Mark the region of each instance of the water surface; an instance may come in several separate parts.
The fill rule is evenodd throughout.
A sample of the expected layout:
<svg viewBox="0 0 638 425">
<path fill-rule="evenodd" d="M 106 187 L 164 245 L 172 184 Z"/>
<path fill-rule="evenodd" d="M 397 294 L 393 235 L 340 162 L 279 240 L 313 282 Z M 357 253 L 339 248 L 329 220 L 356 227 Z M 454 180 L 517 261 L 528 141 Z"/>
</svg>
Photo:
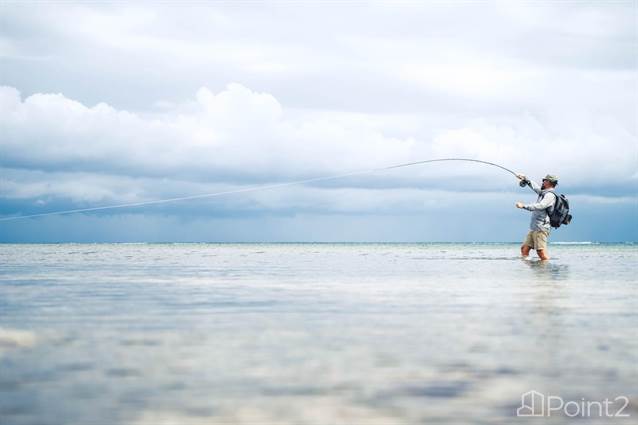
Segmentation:
<svg viewBox="0 0 638 425">
<path fill-rule="evenodd" d="M 511 244 L 64 244 L 56 245 L 0 245 L 0 417 L 2 424 L 180 424 L 253 423 L 257 424 L 400 423 L 528 423 L 515 415 L 522 393 L 532 389 L 574 400 L 599 400 L 625 395 L 631 398 L 630 411 L 635 419 L 638 375 L 638 287 L 636 283 L 637 245 L 551 245 L 552 262 L 523 261 L 517 257 L 518 246 Z M 561 423 L 569 419 L 560 415 L 543 423 Z"/>
</svg>

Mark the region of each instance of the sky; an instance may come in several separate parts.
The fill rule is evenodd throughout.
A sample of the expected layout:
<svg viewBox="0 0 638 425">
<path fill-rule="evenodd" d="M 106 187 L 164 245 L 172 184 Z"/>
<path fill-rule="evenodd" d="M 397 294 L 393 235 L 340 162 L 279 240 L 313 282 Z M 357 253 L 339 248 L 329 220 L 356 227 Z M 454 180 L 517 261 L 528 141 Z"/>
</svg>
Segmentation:
<svg viewBox="0 0 638 425">
<path fill-rule="evenodd" d="M 321 177 L 434 158 L 463 157 L 496 162 L 539 181 L 547 173 L 559 175 L 558 190 L 570 199 L 573 223 L 552 232 L 551 241 L 638 241 L 638 7 L 635 1 L 580 2 L 516 1 L 343 2 L 64 2 L 34 3 L 0 2 L 0 218 L 210 193 Z M 198 242 L 341 241 L 412 242 L 521 241 L 527 231 L 530 213 L 513 207 L 516 201 L 535 202 L 534 192 L 520 188 L 511 174 L 487 165 L 450 162 L 402 168 L 326 181 L 180 202 L 0 222 L 0 242 Z"/>
</svg>

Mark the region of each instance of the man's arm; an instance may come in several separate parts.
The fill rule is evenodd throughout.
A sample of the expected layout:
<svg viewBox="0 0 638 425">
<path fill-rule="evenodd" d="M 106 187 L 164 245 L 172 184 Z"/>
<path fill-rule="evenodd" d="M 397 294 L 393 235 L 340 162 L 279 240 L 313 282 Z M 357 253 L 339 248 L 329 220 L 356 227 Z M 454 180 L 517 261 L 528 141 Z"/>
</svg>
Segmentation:
<svg viewBox="0 0 638 425">
<path fill-rule="evenodd" d="M 544 210 L 553 205 L 556 199 L 556 195 L 552 192 L 547 192 L 543 198 L 538 202 L 530 204 L 524 205 L 523 204 L 522 208 L 530 211 L 540 210 Z"/>
<path fill-rule="evenodd" d="M 535 182 L 531 180 L 527 179 L 527 177 L 523 174 L 517 174 L 516 177 L 520 180 L 528 183 L 530 188 L 540 195 L 542 190 L 540 186 Z"/>
<path fill-rule="evenodd" d="M 540 186 L 535 182 L 531 180 L 529 180 L 529 185 L 531 189 L 535 192 L 540 195 L 542 190 Z"/>
</svg>

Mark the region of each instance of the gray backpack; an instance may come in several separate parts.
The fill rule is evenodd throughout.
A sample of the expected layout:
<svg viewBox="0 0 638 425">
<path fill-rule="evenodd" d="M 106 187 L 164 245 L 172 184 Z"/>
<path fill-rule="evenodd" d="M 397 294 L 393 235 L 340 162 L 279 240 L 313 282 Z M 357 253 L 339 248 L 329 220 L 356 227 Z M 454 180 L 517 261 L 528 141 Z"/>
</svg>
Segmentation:
<svg viewBox="0 0 638 425">
<path fill-rule="evenodd" d="M 550 221 L 551 227 L 555 228 L 559 228 L 563 224 L 567 225 L 572 221 L 572 216 L 570 213 L 569 203 L 565 195 L 553 192 L 556 199 L 553 207 L 548 207 L 548 214 Z"/>
</svg>

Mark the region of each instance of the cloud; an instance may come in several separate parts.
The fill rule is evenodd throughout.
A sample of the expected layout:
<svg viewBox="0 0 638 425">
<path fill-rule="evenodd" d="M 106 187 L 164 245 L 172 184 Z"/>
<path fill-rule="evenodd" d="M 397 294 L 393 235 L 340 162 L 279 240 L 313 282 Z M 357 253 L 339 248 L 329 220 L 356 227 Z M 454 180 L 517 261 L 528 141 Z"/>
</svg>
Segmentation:
<svg viewBox="0 0 638 425">
<path fill-rule="evenodd" d="M 529 5 L 519 2 L 496 1 L 478 4 L 410 3 L 389 6 L 381 2 L 365 5 L 280 5 L 276 7 L 248 5 L 220 5 L 200 4 L 182 8 L 157 4 L 150 6 L 126 3 L 90 5 L 72 4 L 63 6 L 42 4 L 27 8 L 17 3 L 5 5 L 0 13 L 0 24 L 4 29 L 0 44 L 5 84 L 19 87 L 27 93 L 61 92 L 86 104 L 104 102 L 126 108 L 143 108 L 158 100 L 187 98 L 201 85 L 219 90 L 229 81 L 239 81 L 248 86 L 275 93 L 288 106 L 372 112 L 386 109 L 407 111 L 447 108 L 457 112 L 467 107 L 466 95 L 472 95 L 481 108 L 495 108 L 492 96 L 483 97 L 487 88 L 465 81 L 488 82 L 493 90 L 512 93 L 511 84 L 500 86 L 494 76 L 502 76 L 505 83 L 518 81 L 527 74 L 543 76 L 540 80 L 523 79 L 524 92 L 539 93 L 535 89 L 557 70 L 636 70 L 635 9 L 630 2 L 601 7 L 582 3 Z M 449 81 L 447 73 L 464 76 L 439 88 L 414 82 Z M 550 87 L 560 89 L 560 81 Z"/>
<path fill-rule="evenodd" d="M 3 167 L 52 171 L 94 172 L 138 177 L 147 176 L 176 179 L 257 181 L 308 176 L 321 172 L 336 172 L 356 168 L 378 166 L 410 158 L 411 140 L 387 137 L 363 119 L 350 123 L 325 118 L 300 120 L 287 119 L 281 105 L 272 95 L 254 92 L 239 84 L 229 84 L 226 89 L 216 94 L 204 87 L 197 91 L 196 99 L 159 116 L 145 116 L 113 108 L 102 103 L 90 108 L 60 94 L 35 94 L 22 101 L 16 89 L 8 87 L 0 88 L 0 129 L 3 133 L 1 162 Z"/>
<path fill-rule="evenodd" d="M 574 187 L 591 184 L 591 170 L 595 169 L 597 178 L 630 186 L 636 180 L 635 135 L 613 116 L 598 116 L 589 111 L 570 110 L 559 117 L 549 115 L 543 119 L 528 113 L 477 119 L 461 119 L 432 133 L 432 140 L 392 134 L 392 125 L 379 124 L 383 117 L 363 114 L 356 116 L 337 114 L 290 114 L 273 95 L 254 91 L 234 82 L 217 94 L 205 87 L 199 89 L 192 100 L 164 107 L 160 113 L 139 114 L 117 109 L 103 103 L 90 107 L 59 94 L 34 94 L 23 100 L 15 87 L 0 88 L 1 166 L 10 169 L 57 173 L 58 186 L 29 183 L 32 189 L 10 190 L 21 183 L 6 178 L 4 193 L 22 197 L 51 187 L 51 195 L 64 195 L 72 199 L 96 200 L 96 194 L 114 201 L 128 201 L 137 197 L 125 189 L 124 179 L 138 179 L 132 186 L 140 189 L 141 179 L 164 180 L 163 187 L 170 188 L 166 181 L 187 181 L 200 190 L 224 189 L 238 185 L 283 181 L 341 173 L 431 158 L 452 157 L 476 158 L 504 164 L 538 177 L 549 171 L 559 174 Z M 441 188 L 459 188 L 453 178 L 469 176 L 478 180 L 487 170 L 455 164 L 444 167 L 426 167 L 384 175 L 384 183 L 372 176 L 367 184 L 377 187 L 412 187 L 435 172 Z M 166 196 L 169 191 L 143 190 L 139 192 Z M 500 184 L 487 184 L 485 190 L 501 189 Z M 351 180 L 342 182 L 346 186 L 354 184 Z M 448 178 L 455 183 L 445 183 L 442 178 Z M 89 181 L 96 190 L 90 191 Z M 116 192 L 123 195 L 115 200 Z"/>
<path fill-rule="evenodd" d="M 394 5 L 373 2 L 365 7 L 324 5 L 234 6 L 204 4 L 181 9 L 165 5 L 119 4 L 22 7 L 13 3 L 0 10 L 0 64 L 2 71 L 0 94 L 0 209 L 5 214 L 131 202 L 234 189 L 256 184 L 288 181 L 439 157 L 471 157 L 495 162 L 537 178 L 549 172 L 561 175 L 561 189 L 583 201 L 624 205 L 636 195 L 638 172 L 636 40 L 633 5 L 620 3 L 605 8 L 584 4 L 527 4 L 497 1 L 460 7 L 435 3 Z M 384 214 L 394 206 L 414 212 L 435 211 L 437 204 L 419 203 L 423 199 L 469 198 L 512 191 L 513 181 L 499 169 L 457 163 L 408 168 L 278 191 L 242 195 L 242 199 L 217 200 L 221 213 L 318 211 L 327 214 Z M 192 214 L 201 203 L 163 207 L 170 214 Z"/>
</svg>

